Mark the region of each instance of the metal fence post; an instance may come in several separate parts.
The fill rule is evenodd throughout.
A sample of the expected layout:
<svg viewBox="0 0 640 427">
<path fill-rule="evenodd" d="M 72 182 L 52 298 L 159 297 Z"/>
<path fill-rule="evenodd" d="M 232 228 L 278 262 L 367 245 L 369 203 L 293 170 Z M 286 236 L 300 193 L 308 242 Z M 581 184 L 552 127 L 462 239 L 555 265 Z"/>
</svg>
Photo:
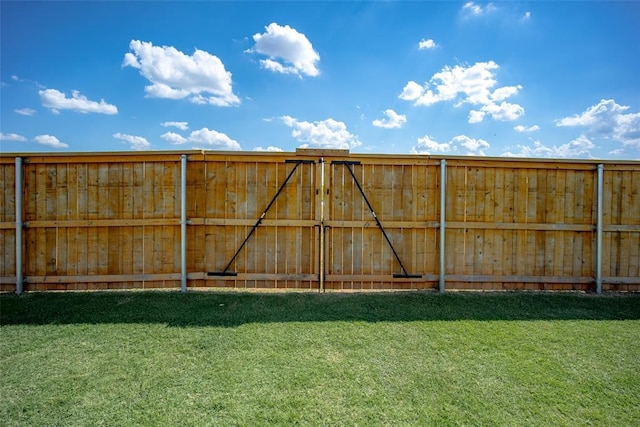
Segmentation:
<svg viewBox="0 0 640 427">
<path fill-rule="evenodd" d="M 445 293 L 445 245 L 446 211 L 446 160 L 441 158 L 440 165 L 441 172 L 440 183 L 440 227 L 439 232 L 440 242 L 439 265 L 439 293 Z"/>
<path fill-rule="evenodd" d="M 324 157 L 321 157 L 319 162 L 320 172 L 320 219 L 319 236 L 319 292 L 325 292 L 325 285 L 324 281 L 325 277 L 325 266 L 324 262 L 325 252 L 325 227 L 324 223 L 325 195 L 325 164 Z"/>
<path fill-rule="evenodd" d="M 180 220 L 181 228 L 181 292 L 187 292 L 187 256 L 186 252 L 187 228 L 187 198 L 186 194 L 187 188 L 187 155 L 181 155 L 181 222 Z"/>
<path fill-rule="evenodd" d="M 23 291 L 23 217 L 22 178 L 22 158 L 16 156 L 15 161 L 15 246 L 16 280 L 16 294 L 20 295 Z"/>
<path fill-rule="evenodd" d="M 602 294 L 602 250 L 603 228 L 603 178 L 604 164 L 598 164 L 597 169 L 597 215 L 596 238 L 596 290 L 597 294 Z"/>
</svg>

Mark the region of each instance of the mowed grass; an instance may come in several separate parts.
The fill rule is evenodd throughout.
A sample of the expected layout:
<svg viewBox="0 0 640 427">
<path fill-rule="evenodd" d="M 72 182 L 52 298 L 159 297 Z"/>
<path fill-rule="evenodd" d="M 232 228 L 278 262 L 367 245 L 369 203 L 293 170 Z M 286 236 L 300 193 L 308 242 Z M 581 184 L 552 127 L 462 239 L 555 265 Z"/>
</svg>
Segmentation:
<svg viewBox="0 0 640 427">
<path fill-rule="evenodd" d="M 3 426 L 76 425 L 169 425 L 259 426 L 263 425 L 398 426 L 408 425 L 567 426 L 585 425 L 640 426 L 640 295 L 608 295 L 504 293 L 460 293 L 314 294 L 304 293 L 270 294 L 215 292 L 136 292 L 108 293 L 41 293 L 1 296 L 0 421 Z"/>
</svg>

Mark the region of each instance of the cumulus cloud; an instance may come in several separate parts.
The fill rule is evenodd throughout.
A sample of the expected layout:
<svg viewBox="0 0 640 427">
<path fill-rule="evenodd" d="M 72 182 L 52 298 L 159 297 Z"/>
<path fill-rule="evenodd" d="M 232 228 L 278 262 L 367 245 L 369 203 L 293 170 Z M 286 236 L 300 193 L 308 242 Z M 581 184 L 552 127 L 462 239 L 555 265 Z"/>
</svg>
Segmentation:
<svg viewBox="0 0 640 427">
<path fill-rule="evenodd" d="M 319 76 L 319 71 L 317 65 L 320 59 L 319 53 L 315 51 L 311 43 L 306 36 L 288 25 L 281 26 L 276 23 L 271 23 L 265 29 L 265 33 L 256 33 L 253 37 L 255 45 L 246 52 L 266 55 L 268 58 L 260 61 L 262 67 L 273 72 L 312 76 Z"/>
<path fill-rule="evenodd" d="M 429 49 L 434 49 L 439 46 L 435 43 L 435 41 L 431 39 L 422 39 L 419 43 L 418 45 L 420 50 Z"/>
<path fill-rule="evenodd" d="M 144 88 L 148 97 L 175 99 L 182 99 L 187 98 L 192 102 L 198 104 L 209 104 L 217 106 L 231 106 L 240 104 L 240 100 L 232 91 L 232 74 L 226 70 L 221 60 L 208 52 L 196 49 L 193 55 L 188 55 L 171 46 L 154 46 L 152 43 L 132 40 L 129 46 L 131 51 L 125 54 L 123 65 L 139 69 L 141 75 L 152 83 Z"/>
<path fill-rule="evenodd" d="M 406 115 L 402 115 L 397 113 L 392 109 L 388 109 L 383 112 L 387 119 L 377 119 L 372 122 L 373 125 L 377 127 L 389 129 L 396 128 L 401 128 L 403 124 L 407 122 Z"/>
<path fill-rule="evenodd" d="M 181 135 L 174 132 L 166 132 L 165 134 L 161 135 L 161 138 L 168 142 L 172 144 L 182 144 L 188 142 L 186 138 Z"/>
<path fill-rule="evenodd" d="M 404 100 L 411 101 L 416 101 L 422 96 L 423 92 L 423 87 L 419 84 L 414 81 L 409 81 L 404 87 L 402 92 L 399 96 L 399 98 Z"/>
<path fill-rule="evenodd" d="M 265 148 L 258 146 L 260 147 L 256 147 L 251 151 L 264 152 L 283 152 L 283 149 L 279 147 L 273 146 L 269 146 Z"/>
<path fill-rule="evenodd" d="M 0 140 L 15 141 L 25 141 L 28 139 L 23 136 L 18 134 L 12 133 L 7 134 L 3 133 L 0 133 Z"/>
<path fill-rule="evenodd" d="M 493 89 L 497 84 L 495 72 L 499 67 L 493 60 L 488 62 L 480 62 L 468 67 L 458 65 L 454 67 L 446 66 L 439 72 L 434 74 L 425 84 L 421 85 L 414 81 L 408 81 L 398 98 L 408 101 L 412 101 L 416 106 L 429 106 L 439 102 L 448 101 L 457 101 L 455 105 L 457 107 L 467 104 L 481 107 L 470 111 L 469 123 L 477 123 L 482 121 L 487 114 L 495 120 L 506 121 L 516 120 L 524 114 L 524 108 L 517 104 L 503 101 L 515 95 L 522 89 L 521 85 L 500 87 Z"/>
<path fill-rule="evenodd" d="M 194 148 L 201 148 L 221 150 L 241 150 L 240 144 L 225 134 L 214 130 L 210 130 L 207 127 L 191 132 L 189 136 L 185 137 L 173 132 L 168 132 L 160 136 L 162 139 L 173 144 L 185 144 L 187 143 L 194 144 Z"/>
<path fill-rule="evenodd" d="M 469 1 L 462 6 L 462 13 L 466 16 L 476 16 L 476 17 L 488 14 L 497 10 L 496 6 L 492 3 L 488 3 L 484 5 L 480 5 L 471 1 Z"/>
<path fill-rule="evenodd" d="M 55 136 L 45 134 L 41 135 L 37 135 L 32 140 L 41 145 L 44 145 L 53 148 L 68 148 L 69 145 L 59 140 Z"/>
<path fill-rule="evenodd" d="M 514 127 L 514 130 L 520 133 L 526 133 L 538 131 L 541 128 L 537 125 L 533 125 L 528 127 L 522 125 L 518 125 Z"/>
<path fill-rule="evenodd" d="M 486 114 L 490 114 L 493 119 L 503 121 L 512 121 L 517 119 L 524 114 L 524 109 L 521 105 L 503 102 L 499 104 L 491 103 L 482 106 L 480 110 L 474 110 L 470 111 L 469 119 L 469 123 L 474 123 L 481 122 Z"/>
<path fill-rule="evenodd" d="M 146 138 L 142 137 L 119 133 L 116 133 L 112 135 L 115 138 L 123 141 L 129 144 L 131 149 L 138 151 L 150 149 L 151 145 Z"/>
<path fill-rule="evenodd" d="M 188 122 L 168 121 L 166 122 L 161 123 L 161 126 L 166 127 L 175 127 L 179 129 L 184 131 L 188 130 Z"/>
<path fill-rule="evenodd" d="M 311 122 L 301 121 L 289 116 L 280 117 L 284 124 L 292 128 L 292 136 L 299 142 L 303 143 L 299 148 L 308 148 L 313 147 L 339 149 L 348 149 L 356 147 L 362 144 L 357 137 L 348 131 L 345 123 L 337 121 L 331 118 L 321 121 Z"/>
<path fill-rule="evenodd" d="M 21 115 L 30 116 L 34 115 L 36 112 L 36 110 L 29 108 L 24 108 L 20 109 L 15 109 L 14 111 L 17 113 Z"/>
<path fill-rule="evenodd" d="M 602 100 L 582 113 L 574 116 L 562 118 L 556 122 L 556 126 L 573 127 L 581 127 L 586 128 L 589 136 L 596 137 L 610 138 L 621 142 L 625 145 L 633 146 L 640 149 L 640 113 L 627 113 L 630 107 L 617 104 L 613 99 L 608 100 L 602 99 Z"/>
<path fill-rule="evenodd" d="M 61 110 L 71 110 L 83 113 L 96 113 L 112 115 L 119 113 L 115 105 L 109 104 L 102 99 L 98 102 L 89 100 L 84 96 L 80 94 L 77 90 L 73 90 L 71 94 L 71 98 L 67 98 L 66 94 L 55 89 L 45 89 L 39 91 L 40 98 L 43 106 L 50 109 L 57 114 Z"/>
<path fill-rule="evenodd" d="M 616 156 L 620 156 L 625 154 L 625 150 L 622 148 L 617 148 L 619 149 L 615 149 L 608 152 L 609 155 Z"/>
<path fill-rule="evenodd" d="M 457 154 L 477 156 L 485 156 L 485 150 L 489 149 L 490 145 L 487 141 L 480 139 L 476 139 L 463 135 L 456 136 L 447 142 L 441 143 L 426 135 L 417 140 L 418 144 L 411 149 L 411 153 L 416 154 L 429 154 L 440 153 Z"/>
<path fill-rule="evenodd" d="M 232 139 L 225 134 L 214 130 L 210 130 L 206 127 L 192 132 L 189 137 L 188 140 L 192 142 L 203 144 L 206 146 L 217 149 L 234 150 L 240 150 L 241 148 L 238 142 Z"/>
<path fill-rule="evenodd" d="M 568 143 L 558 146 L 554 145 L 548 146 L 543 144 L 539 141 L 534 141 L 532 145 L 516 145 L 514 151 L 507 151 L 501 156 L 512 157 L 532 157 L 555 158 L 593 158 L 590 151 L 596 146 L 590 139 L 582 135 Z"/>
<path fill-rule="evenodd" d="M 24 136 L 14 133 L 5 134 L 0 132 L 0 140 L 15 141 L 25 141 L 27 140 Z"/>
</svg>

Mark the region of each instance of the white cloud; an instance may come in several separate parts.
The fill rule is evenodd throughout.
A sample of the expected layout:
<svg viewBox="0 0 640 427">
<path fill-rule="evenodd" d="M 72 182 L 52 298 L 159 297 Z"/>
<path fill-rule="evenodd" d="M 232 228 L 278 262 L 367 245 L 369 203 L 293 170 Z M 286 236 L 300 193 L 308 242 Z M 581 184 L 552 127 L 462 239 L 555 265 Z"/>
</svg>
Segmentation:
<svg viewBox="0 0 640 427">
<path fill-rule="evenodd" d="M 39 144 L 54 148 L 68 148 L 69 145 L 59 140 L 54 136 L 45 134 L 43 135 L 38 135 L 33 138 L 34 141 Z"/>
<path fill-rule="evenodd" d="M 231 106 L 240 104 L 240 100 L 232 91 L 232 74 L 226 70 L 221 60 L 208 52 L 196 49 L 193 55 L 187 55 L 171 46 L 155 46 L 151 43 L 132 40 L 129 45 L 131 52 L 125 54 L 123 66 L 130 66 L 140 70 L 140 74 L 153 84 L 144 87 L 148 97 L 175 99 L 189 98 L 191 102 L 198 104 L 209 104 L 219 106 Z"/>
<path fill-rule="evenodd" d="M 121 140 L 130 144 L 130 149 L 138 151 L 151 149 L 151 145 L 146 138 L 138 136 L 129 135 L 127 134 L 117 133 L 112 135 L 115 138 Z"/>
<path fill-rule="evenodd" d="M 241 148 L 238 142 L 232 139 L 225 134 L 214 130 L 210 130 L 206 127 L 191 133 L 188 139 L 189 141 L 207 145 L 217 149 L 234 150 L 240 150 Z"/>
<path fill-rule="evenodd" d="M 162 135 L 161 138 L 173 144 L 183 144 L 187 143 L 196 144 L 198 148 L 214 149 L 219 150 L 241 150 L 240 144 L 223 133 L 212 130 L 210 130 L 206 127 L 199 130 L 194 131 L 186 138 L 174 132 L 168 132 Z"/>
<path fill-rule="evenodd" d="M 505 121 L 511 121 L 516 120 L 524 114 L 524 108 L 518 104 L 514 104 L 506 102 L 503 102 L 499 104 L 491 103 L 483 106 L 480 110 L 481 112 L 490 114 L 494 120 Z M 474 123 L 470 117 L 469 123 Z"/>
<path fill-rule="evenodd" d="M 283 149 L 279 147 L 273 146 L 269 146 L 265 148 L 261 147 L 256 147 L 252 150 L 254 151 L 261 152 L 283 152 Z"/>
<path fill-rule="evenodd" d="M 585 136 L 583 134 L 569 143 L 558 146 L 555 145 L 547 146 L 538 141 L 534 141 L 532 145 L 518 145 L 515 147 L 516 151 L 507 151 L 501 155 L 508 157 L 532 157 L 555 158 L 592 158 L 590 150 L 595 148 L 595 144 Z"/>
<path fill-rule="evenodd" d="M 470 16 L 481 16 L 493 12 L 498 8 L 492 3 L 488 3 L 483 6 L 470 1 L 463 5 L 462 10 L 463 14 Z"/>
<path fill-rule="evenodd" d="M 112 115 L 118 113 L 117 106 L 107 103 L 102 99 L 98 102 L 89 100 L 77 91 L 73 89 L 71 98 L 67 98 L 66 94 L 55 89 L 47 89 L 39 91 L 40 98 L 43 106 L 50 109 L 57 114 L 61 110 L 67 109 L 83 113 L 96 113 Z"/>
<path fill-rule="evenodd" d="M 438 46 L 433 39 L 423 39 L 419 42 L 418 46 L 420 50 L 429 49 L 434 49 Z"/>
<path fill-rule="evenodd" d="M 490 96 L 491 100 L 496 101 L 501 101 L 506 99 L 518 93 L 522 88 L 521 84 L 516 86 L 507 86 L 499 88 L 492 92 Z"/>
<path fill-rule="evenodd" d="M 493 88 L 497 83 L 495 73 L 499 66 L 493 61 L 480 62 L 468 67 L 458 65 L 454 67 L 445 66 L 440 72 L 436 73 L 422 86 L 414 81 L 408 81 L 398 98 L 409 101 L 413 101 L 415 106 L 429 106 L 439 102 L 448 101 L 457 101 L 454 106 L 459 107 L 465 104 L 480 106 L 480 110 L 471 110 L 469 117 L 469 123 L 476 123 L 482 121 L 487 114 L 495 120 L 507 121 L 514 120 L 524 115 L 524 109 L 521 105 L 505 102 L 504 100 L 515 95 L 522 89 L 522 85 Z"/>
<path fill-rule="evenodd" d="M 284 74 L 296 73 L 296 69 L 293 67 L 287 67 L 278 62 L 271 59 L 260 60 L 260 63 L 264 69 L 274 72 Z"/>
<path fill-rule="evenodd" d="M 422 94 L 423 90 L 422 86 L 414 81 L 409 81 L 404 87 L 402 92 L 399 96 L 399 98 L 404 100 L 411 101 L 416 101 Z"/>
<path fill-rule="evenodd" d="M 537 125 L 533 125 L 528 127 L 522 125 L 518 125 L 514 127 L 514 130 L 520 133 L 525 133 L 538 131 L 541 128 Z"/>
<path fill-rule="evenodd" d="M 611 138 L 621 142 L 625 145 L 629 145 L 640 148 L 640 113 L 625 113 L 630 107 L 617 104 L 613 99 L 608 100 L 602 99 L 599 103 L 589 108 L 584 113 L 561 119 L 556 122 L 557 126 L 574 126 L 587 128 L 589 136 L 598 137 Z"/>
<path fill-rule="evenodd" d="M 15 141 L 26 141 L 27 139 L 23 136 L 18 134 L 12 133 L 7 134 L 3 133 L 0 133 L 0 140 Z"/>
<path fill-rule="evenodd" d="M 429 154 L 441 152 L 447 152 L 451 150 L 451 146 L 450 143 L 440 143 L 436 141 L 431 137 L 427 135 L 423 136 L 425 137 L 418 138 L 418 145 L 413 147 L 412 148 L 411 152 L 415 154 Z"/>
<path fill-rule="evenodd" d="M 24 108 L 20 109 L 15 109 L 14 111 L 19 114 L 27 116 L 31 116 L 35 114 L 36 112 L 36 110 L 29 108 Z"/>
<path fill-rule="evenodd" d="M 377 119 L 372 122 L 373 125 L 377 127 L 389 129 L 396 128 L 401 128 L 403 124 L 407 122 L 406 115 L 402 115 L 398 114 L 392 109 L 388 109 L 383 112 L 387 119 Z"/>
<path fill-rule="evenodd" d="M 523 21 L 524 22 L 530 20 L 531 16 L 531 13 L 528 11 L 522 16 L 521 21 Z"/>
<path fill-rule="evenodd" d="M 469 117 L 468 122 L 474 124 L 472 123 L 477 123 L 482 122 L 484 118 L 486 113 L 484 111 L 472 110 L 469 113 Z"/>
<path fill-rule="evenodd" d="M 450 153 L 477 156 L 485 156 L 485 150 L 489 148 L 490 144 L 486 141 L 481 139 L 475 139 L 464 135 L 460 135 L 453 138 L 448 142 L 442 143 L 436 141 L 431 137 L 427 135 L 417 140 L 418 144 L 411 149 L 411 153 L 416 154 Z"/>
<path fill-rule="evenodd" d="M 168 142 L 172 144 L 182 144 L 188 142 L 186 138 L 181 135 L 178 134 L 173 132 L 166 132 L 165 134 L 161 135 L 161 138 Z"/>
<path fill-rule="evenodd" d="M 319 55 L 314 49 L 311 43 L 305 35 L 290 27 L 289 25 L 281 26 L 276 23 L 272 23 L 265 27 L 266 32 L 262 34 L 257 33 L 252 37 L 256 44 L 246 52 L 254 52 L 268 56 L 268 58 L 260 61 L 261 65 L 266 69 L 274 72 L 283 73 L 290 73 L 300 75 L 315 76 L 319 75 L 319 71 L 317 67 L 317 63 L 320 59 Z"/>
<path fill-rule="evenodd" d="M 345 123 L 337 121 L 331 118 L 322 121 L 310 122 L 301 121 L 289 116 L 283 116 L 281 119 L 285 125 L 293 128 L 292 135 L 297 141 L 305 143 L 300 146 L 302 148 L 316 147 L 323 148 L 346 149 L 357 147 L 362 144 L 357 137 L 348 131 Z"/>
<path fill-rule="evenodd" d="M 188 122 L 168 121 L 166 122 L 161 123 L 161 126 L 166 127 L 175 127 L 179 129 L 184 131 L 188 130 Z"/>
</svg>

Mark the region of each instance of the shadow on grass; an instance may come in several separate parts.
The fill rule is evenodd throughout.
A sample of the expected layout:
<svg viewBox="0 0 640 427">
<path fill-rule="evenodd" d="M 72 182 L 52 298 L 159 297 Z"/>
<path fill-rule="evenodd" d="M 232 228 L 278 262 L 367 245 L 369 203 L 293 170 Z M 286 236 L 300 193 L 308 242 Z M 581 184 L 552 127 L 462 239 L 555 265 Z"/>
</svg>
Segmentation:
<svg viewBox="0 0 640 427">
<path fill-rule="evenodd" d="M 159 323 L 177 327 L 200 326 L 233 327 L 249 323 L 351 321 L 374 322 L 443 321 L 470 320 L 482 321 L 505 320 L 640 320 L 640 294 L 598 296 L 578 294 L 490 293 L 450 293 L 442 295 L 422 292 L 402 293 L 322 294 L 300 293 L 266 294 L 234 292 L 191 292 L 187 293 L 146 291 L 140 292 L 67 293 L 36 293 L 19 296 L 7 294 L 0 295 L 0 325 Z"/>
</svg>

